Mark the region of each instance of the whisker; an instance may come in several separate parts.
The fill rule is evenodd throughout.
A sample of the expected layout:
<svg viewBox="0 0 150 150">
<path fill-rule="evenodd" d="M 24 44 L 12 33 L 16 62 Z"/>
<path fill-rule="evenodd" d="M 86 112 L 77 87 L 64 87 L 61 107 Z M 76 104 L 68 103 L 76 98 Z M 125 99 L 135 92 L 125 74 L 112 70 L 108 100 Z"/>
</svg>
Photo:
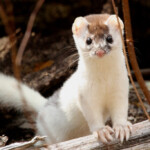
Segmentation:
<svg viewBox="0 0 150 150">
<path fill-rule="evenodd" d="M 70 46 L 67 46 L 61 49 L 63 53 L 59 54 L 62 56 L 67 57 L 77 52 L 76 47 L 72 46 L 68 45 Z"/>
<path fill-rule="evenodd" d="M 75 60 L 71 63 L 70 63 L 68 67 L 71 68 L 73 66 L 74 66 L 75 63 L 78 62 L 79 58 Z"/>
</svg>

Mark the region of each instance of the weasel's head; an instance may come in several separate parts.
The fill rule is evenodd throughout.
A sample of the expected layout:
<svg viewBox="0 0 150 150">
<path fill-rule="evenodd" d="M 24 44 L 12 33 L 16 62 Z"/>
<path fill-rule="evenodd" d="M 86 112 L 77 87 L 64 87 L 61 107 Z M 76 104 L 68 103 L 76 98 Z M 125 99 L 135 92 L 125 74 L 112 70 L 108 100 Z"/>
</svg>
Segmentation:
<svg viewBox="0 0 150 150">
<path fill-rule="evenodd" d="M 102 15 L 91 15 L 83 17 L 80 17 L 76 18 L 73 24 L 72 29 L 73 35 L 79 54 L 86 56 L 92 57 L 96 57 L 100 58 L 104 56 L 112 51 L 120 49 L 122 49 L 122 45 L 121 38 L 119 30 L 119 26 L 117 20 L 116 15 L 100 14 Z M 124 27 L 123 23 L 120 18 L 119 20 L 122 31 L 123 33 L 123 29 Z"/>
</svg>

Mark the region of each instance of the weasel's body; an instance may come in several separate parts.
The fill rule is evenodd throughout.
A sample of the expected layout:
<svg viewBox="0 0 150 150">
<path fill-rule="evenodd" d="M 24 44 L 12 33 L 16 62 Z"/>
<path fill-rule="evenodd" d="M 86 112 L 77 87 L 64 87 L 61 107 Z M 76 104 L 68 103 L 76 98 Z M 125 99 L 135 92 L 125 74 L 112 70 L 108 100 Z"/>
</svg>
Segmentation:
<svg viewBox="0 0 150 150">
<path fill-rule="evenodd" d="M 128 94 L 129 86 L 126 67 L 123 53 L 122 48 L 121 40 L 117 23 L 114 15 L 92 15 L 84 17 L 80 17 L 76 19 L 73 25 L 73 35 L 79 54 L 79 59 L 77 71 L 66 81 L 60 90 L 55 93 L 52 97 L 50 97 L 47 103 L 43 97 L 39 96 L 40 102 L 42 101 L 41 108 L 40 106 L 37 121 L 37 125 L 38 133 L 44 135 L 48 135 L 48 143 L 55 143 L 90 134 L 90 132 L 97 132 L 99 137 L 101 141 L 106 142 L 113 139 L 112 138 L 113 129 L 112 129 L 104 124 L 110 116 L 114 129 L 116 136 L 116 138 L 120 138 L 121 142 L 126 137 L 128 140 L 130 132 L 130 125 L 127 121 L 128 101 Z M 5 97 L 4 92 L 9 93 L 9 88 L 3 89 L 2 87 L 0 90 L 0 99 L 3 99 L 4 104 Z M 123 27 L 123 24 L 120 19 L 121 27 Z M 35 95 L 39 95 L 36 92 L 32 91 Z M 7 82 L 7 76 L 3 81 Z M 4 75 L 0 75 L 0 84 L 1 82 L 1 77 Z M 31 99 L 27 97 L 27 102 Z M 42 106 L 44 102 L 46 106 Z M 23 92 L 27 95 L 29 93 Z M 29 101 L 28 103 L 32 105 Z"/>
</svg>

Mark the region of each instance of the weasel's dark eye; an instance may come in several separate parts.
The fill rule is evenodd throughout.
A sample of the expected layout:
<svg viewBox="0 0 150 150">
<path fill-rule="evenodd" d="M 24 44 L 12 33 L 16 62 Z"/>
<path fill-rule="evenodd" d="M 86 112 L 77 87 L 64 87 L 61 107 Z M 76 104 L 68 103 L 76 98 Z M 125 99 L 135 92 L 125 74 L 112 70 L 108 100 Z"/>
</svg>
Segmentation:
<svg viewBox="0 0 150 150">
<path fill-rule="evenodd" d="M 89 45 L 92 43 L 92 39 L 88 37 L 86 41 L 86 44 Z"/>
<path fill-rule="evenodd" d="M 106 37 L 106 41 L 109 43 L 112 43 L 113 41 L 113 39 L 111 35 L 109 35 Z"/>
</svg>

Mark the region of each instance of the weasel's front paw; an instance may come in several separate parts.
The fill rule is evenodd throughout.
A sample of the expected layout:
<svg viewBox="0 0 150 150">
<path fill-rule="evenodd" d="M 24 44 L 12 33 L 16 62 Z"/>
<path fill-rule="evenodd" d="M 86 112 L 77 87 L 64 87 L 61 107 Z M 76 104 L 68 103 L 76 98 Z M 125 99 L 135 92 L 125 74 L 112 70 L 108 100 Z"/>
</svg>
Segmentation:
<svg viewBox="0 0 150 150">
<path fill-rule="evenodd" d="M 125 138 L 127 142 L 127 140 L 128 140 L 132 131 L 132 124 L 129 122 L 125 123 L 127 124 L 121 125 L 123 124 L 118 124 L 114 125 L 113 129 L 114 129 L 115 132 L 115 136 L 118 140 L 119 138 L 122 143 L 124 140 Z"/>
<path fill-rule="evenodd" d="M 96 131 L 93 133 L 97 139 L 104 143 L 106 143 L 112 141 L 113 141 L 113 139 L 112 135 L 114 132 L 112 128 L 108 126 L 106 126 L 102 128 L 97 131 Z"/>
</svg>

